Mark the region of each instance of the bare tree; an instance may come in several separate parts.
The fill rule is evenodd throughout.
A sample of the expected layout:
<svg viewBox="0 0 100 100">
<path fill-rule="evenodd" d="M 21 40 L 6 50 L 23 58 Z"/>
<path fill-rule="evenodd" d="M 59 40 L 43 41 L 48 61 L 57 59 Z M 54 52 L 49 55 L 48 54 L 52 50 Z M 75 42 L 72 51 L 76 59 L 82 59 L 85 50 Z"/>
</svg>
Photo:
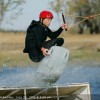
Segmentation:
<svg viewBox="0 0 100 100">
<path fill-rule="evenodd" d="M 88 16 L 98 14 L 100 13 L 100 0 L 94 0 L 96 1 L 92 0 L 55 0 L 51 2 L 50 3 L 51 9 L 57 13 L 58 21 L 58 23 L 60 19 L 59 17 L 61 12 L 63 11 L 66 16 L 65 15 L 65 20 L 66 18 L 67 22 L 71 23 L 74 22 L 76 23 L 78 21 L 83 20 L 78 17 L 77 18 L 75 17 L 74 16 Z M 96 24 L 94 25 L 93 24 L 93 29 L 94 27 L 95 26 L 97 28 L 98 26 L 98 29 L 95 30 L 98 30 L 100 33 L 100 16 L 99 16 L 95 18 L 90 21 L 94 21 L 92 22 Z M 73 16 L 74 17 L 69 17 L 66 15 L 70 15 L 73 14 Z M 73 22 L 70 22 L 71 21 Z"/>
<path fill-rule="evenodd" d="M 57 15 L 58 23 L 59 21 L 60 22 L 61 18 L 60 20 L 61 13 L 65 13 L 63 14 L 67 15 L 69 10 L 68 7 L 67 3 L 69 1 L 67 0 L 62 0 L 64 1 L 60 0 L 55 0 L 49 3 L 50 7 Z M 67 16 L 65 16 L 65 19 L 67 19 Z M 60 23 L 59 23 L 59 24 L 60 24 Z"/>
<path fill-rule="evenodd" d="M 9 17 L 11 23 L 11 19 L 15 19 L 21 14 L 22 10 L 21 5 L 26 1 L 24 0 L 0 0 L 0 29 L 2 24 L 2 23 L 6 17 L 9 12 L 11 12 L 10 16 Z"/>
<path fill-rule="evenodd" d="M 56 12 L 58 19 L 58 23 L 60 19 L 60 14 L 59 16 L 60 12 L 62 12 L 63 7 L 63 3 L 62 0 L 56 0 L 51 2 L 50 1 L 50 6 L 52 10 Z"/>
<path fill-rule="evenodd" d="M 69 8 L 69 12 L 72 14 L 76 14 L 80 16 L 86 16 L 95 15 L 100 13 L 100 0 L 94 0 L 96 1 L 92 0 L 70 0 L 68 3 Z M 79 24 L 79 29 L 80 29 L 79 33 L 83 33 L 84 27 L 85 26 L 86 26 L 90 29 L 90 33 L 92 34 L 95 33 L 99 33 L 100 31 L 100 16 L 97 17 L 91 20 L 87 20 Z M 77 21 L 83 20 L 80 18 L 76 18 Z"/>
</svg>

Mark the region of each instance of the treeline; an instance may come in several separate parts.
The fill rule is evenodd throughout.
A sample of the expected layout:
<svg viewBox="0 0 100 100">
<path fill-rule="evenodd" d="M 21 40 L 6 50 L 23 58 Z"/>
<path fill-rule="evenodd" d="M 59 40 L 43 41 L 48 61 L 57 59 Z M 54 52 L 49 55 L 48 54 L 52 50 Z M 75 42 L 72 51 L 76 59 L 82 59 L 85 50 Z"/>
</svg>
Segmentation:
<svg viewBox="0 0 100 100">
<path fill-rule="evenodd" d="M 12 23 L 12 21 L 18 18 L 20 14 L 21 16 L 22 12 L 22 9 L 23 11 L 22 4 L 26 3 L 25 2 L 25 0 L 0 0 L 0 29 L 4 29 L 2 28 L 2 24 L 7 22 L 8 23 Z M 7 19 L 9 20 L 6 20 Z"/>
<path fill-rule="evenodd" d="M 7 33 L 12 33 L 16 34 L 25 33 L 27 31 L 21 30 L 0 30 L 0 33 L 6 34 Z"/>
<path fill-rule="evenodd" d="M 65 15 L 66 17 L 66 21 L 68 17 L 67 18 L 67 15 L 71 15 L 73 16 L 69 16 L 70 18 L 67 20 L 72 20 L 71 17 L 74 17 L 73 20 L 74 18 L 74 23 L 80 22 L 80 21 L 84 20 L 83 22 L 79 23 L 78 26 L 78 32 L 79 34 L 83 34 L 85 29 L 88 29 L 91 34 L 97 33 L 96 34 L 100 33 L 100 0 L 63 0 L 65 1 L 60 0 L 57 0 L 50 2 L 50 6 L 52 10 L 56 12 L 58 19 L 59 21 L 60 19 L 60 15 L 62 11 Z M 94 18 L 85 20 L 83 19 L 90 16 L 91 16 Z"/>
</svg>

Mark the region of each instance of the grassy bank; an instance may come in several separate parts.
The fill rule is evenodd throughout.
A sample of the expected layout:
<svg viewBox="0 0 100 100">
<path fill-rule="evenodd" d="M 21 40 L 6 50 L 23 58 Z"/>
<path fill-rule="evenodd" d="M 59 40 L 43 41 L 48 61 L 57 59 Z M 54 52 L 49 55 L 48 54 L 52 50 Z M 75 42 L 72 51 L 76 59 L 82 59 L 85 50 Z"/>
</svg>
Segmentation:
<svg viewBox="0 0 100 100">
<path fill-rule="evenodd" d="M 63 46 L 64 47 L 68 48 L 70 50 L 70 54 L 69 61 L 71 63 L 76 62 L 78 63 L 90 61 L 99 62 L 100 58 L 100 35 L 92 35 L 88 34 L 80 35 L 76 34 L 76 35 L 68 33 L 64 33 L 59 37 L 63 37 L 65 40 L 65 42 Z M 4 34 L 5 33 L 0 33 L 0 64 L 1 68 L 3 66 L 7 66 L 5 65 L 13 67 L 14 66 L 32 66 L 34 63 L 29 59 L 27 54 L 22 53 L 24 46 L 25 33 L 16 34 L 12 33 L 8 33 Z"/>
</svg>

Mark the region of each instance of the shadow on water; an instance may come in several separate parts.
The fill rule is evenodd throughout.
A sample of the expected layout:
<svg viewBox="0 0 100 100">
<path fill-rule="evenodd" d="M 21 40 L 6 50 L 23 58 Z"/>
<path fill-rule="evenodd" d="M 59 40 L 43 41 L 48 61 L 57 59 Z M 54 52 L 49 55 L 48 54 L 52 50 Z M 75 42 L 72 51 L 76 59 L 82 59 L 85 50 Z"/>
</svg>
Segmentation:
<svg viewBox="0 0 100 100">
<path fill-rule="evenodd" d="M 66 84 L 79 83 L 88 83 L 86 82 L 90 83 L 91 88 L 92 100 L 99 100 L 100 98 L 100 64 L 98 63 L 89 62 L 85 64 L 68 64 L 66 68 L 61 76 L 56 83 L 57 84 L 64 85 L 64 84 L 68 85 Z M 5 67 L 0 70 L 0 87 L 19 87 L 20 85 L 23 86 L 32 86 L 33 82 L 34 84 L 33 76 L 37 69 L 37 67 L 24 67 L 26 68 L 20 67 L 15 67 L 13 68 Z"/>
</svg>

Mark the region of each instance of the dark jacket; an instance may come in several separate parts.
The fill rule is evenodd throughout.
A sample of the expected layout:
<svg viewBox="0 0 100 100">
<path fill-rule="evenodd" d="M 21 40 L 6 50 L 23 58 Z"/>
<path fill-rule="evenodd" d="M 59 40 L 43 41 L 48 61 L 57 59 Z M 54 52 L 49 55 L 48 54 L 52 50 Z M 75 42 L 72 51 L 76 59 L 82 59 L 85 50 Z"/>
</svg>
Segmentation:
<svg viewBox="0 0 100 100">
<path fill-rule="evenodd" d="M 58 37 L 61 33 L 63 29 L 60 27 L 57 31 L 53 32 L 47 27 L 44 25 L 39 21 L 35 21 L 33 20 L 31 24 L 29 26 L 27 30 L 27 32 L 25 40 L 25 47 L 23 51 L 25 53 L 29 53 L 36 48 L 39 50 L 41 50 L 41 47 L 43 47 L 43 44 L 46 40 L 48 36 L 50 39 L 54 39 Z"/>
</svg>

